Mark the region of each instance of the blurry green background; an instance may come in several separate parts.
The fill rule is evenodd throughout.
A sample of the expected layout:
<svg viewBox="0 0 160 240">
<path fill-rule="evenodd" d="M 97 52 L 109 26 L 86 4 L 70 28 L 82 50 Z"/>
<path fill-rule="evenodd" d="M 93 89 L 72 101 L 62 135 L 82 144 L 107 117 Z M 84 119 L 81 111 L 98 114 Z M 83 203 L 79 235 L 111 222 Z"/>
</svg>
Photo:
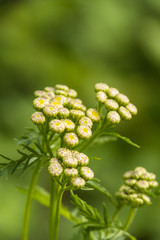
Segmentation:
<svg viewBox="0 0 160 240">
<path fill-rule="evenodd" d="M 139 109 L 139 113 L 132 121 L 121 123 L 116 129 L 120 134 L 125 135 L 140 145 L 142 149 L 136 149 L 121 141 L 112 142 L 98 147 L 91 148 L 88 154 L 92 156 L 102 157 L 102 161 L 94 161 L 91 165 L 104 186 L 114 193 L 122 183 L 121 176 L 125 171 L 141 165 L 156 173 L 160 182 L 160 147 L 159 143 L 160 133 L 160 109 L 159 105 L 160 99 L 160 0 L 100 0 L 69 0 L 65 1 L 41 0 L 30 0 L 26 1 L 14 0 L 0 0 L 0 107 L 1 111 L 0 118 L 0 152 L 11 157 L 17 157 L 16 144 L 13 138 L 23 135 L 25 127 L 31 127 L 30 115 L 33 111 L 32 107 L 33 91 L 37 89 L 42 89 L 46 86 L 53 86 L 57 83 L 65 84 L 77 90 L 87 107 L 95 106 L 94 84 L 98 82 L 104 82 L 111 86 L 118 88 L 121 92 L 128 95 L 130 99 Z M 25 197 L 16 190 L 16 186 L 27 185 L 29 180 L 29 173 L 22 177 L 17 176 L 10 177 L 7 181 L 4 177 L 0 179 L 0 240 L 21 240 L 21 230 L 25 201 Z M 153 205 L 140 209 L 129 231 L 140 240 L 160 240 L 160 199 L 153 199 Z M 48 238 L 48 209 L 33 201 L 30 228 L 30 239 L 36 239 L 43 240 Z M 95 191 L 93 192 L 78 193 L 91 204 L 101 209 L 101 202 L 107 200 Z M 62 217 L 60 239 L 67 240 L 71 238 L 73 231 L 72 225 Z M 49 177 L 45 172 L 39 181 L 44 187 L 49 188 Z M 65 195 L 64 204 L 68 206 L 69 196 Z M 121 216 L 123 220 L 126 213 Z M 111 213 L 112 208 L 108 205 Z"/>
</svg>

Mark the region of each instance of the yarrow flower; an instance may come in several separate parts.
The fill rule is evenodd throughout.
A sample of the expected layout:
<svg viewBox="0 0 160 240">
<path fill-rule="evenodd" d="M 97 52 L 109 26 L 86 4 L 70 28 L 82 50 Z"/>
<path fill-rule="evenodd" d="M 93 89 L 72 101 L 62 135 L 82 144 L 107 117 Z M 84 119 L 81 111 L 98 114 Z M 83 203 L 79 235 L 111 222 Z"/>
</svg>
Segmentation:
<svg viewBox="0 0 160 240">
<path fill-rule="evenodd" d="M 138 207 L 147 205 L 152 203 L 151 202 L 150 197 L 152 190 L 158 186 L 158 182 L 154 179 L 157 179 L 156 178 L 155 174 L 147 172 L 148 171 L 144 168 L 142 167 L 138 167 L 133 170 L 134 171 L 129 171 L 124 174 L 123 177 L 125 181 L 125 184 L 121 186 L 117 193 L 116 191 L 116 196 L 118 200 L 121 204 L 131 205 L 133 207 Z M 154 180 L 150 180 L 153 178 Z M 153 185 L 152 183 L 153 181 Z"/>
</svg>

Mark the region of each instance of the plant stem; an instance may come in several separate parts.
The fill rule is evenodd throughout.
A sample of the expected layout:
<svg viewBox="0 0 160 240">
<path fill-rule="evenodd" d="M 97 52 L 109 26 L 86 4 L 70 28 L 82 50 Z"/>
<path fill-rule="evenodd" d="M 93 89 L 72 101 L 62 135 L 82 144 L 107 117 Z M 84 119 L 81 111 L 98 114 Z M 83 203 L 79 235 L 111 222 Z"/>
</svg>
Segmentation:
<svg viewBox="0 0 160 240">
<path fill-rule="evenodd" d="M 86 141 L 84 142 L 86 143 L 82 144 L 79 148 L 76 149 L 79 151 L 83 151 L 87 149 L 91 143 L 93 143 L 96 138 L 100 135 L 101 135 L 102 131 L 102 130 L 101 126 L 99 129 L 98 127 L 94 133 L 91 138 L 90 138 Z"/>
<path fill-rule="evenodd" d="M 127 221 L 124 226 L 123 229 L 125 232 L 127 230 L 133 220 L 134 217 L 136 212 L 137 208 L 131 208 L 130 211 Z"/>
<path fill-rule="evenodd" d="M 118 215 L 120 210 L 122 209 L 123 205 L 119 205 L 121 206 L 117 206 L 117 207 L 112 218 L 112 221 L 115 220 Z"/>
<path fill-rule="evenodd" d="M 51 184 L 50 207 L 49 224 L 49 240 L 58 240 L 59 225 L 60 215 L 61 202 L 62 202 L 63 189 L 56 181 L 56 180 L 51 177 Z"/>
<path fill-rule="evenodd" d="M 30 212 L 32 199 L 32 195 L 34 191 L 36 182 L 37 182 L 39 171 L 41 165 L 41 161 L 39 160 L 36 165 L 32 176 L 29 188 L 28 193 L 25 209 L 23 224 L 22 236 L 22 240 L 27 240 L 28 238 L 28 230 L 29 226 Z"/>
</svg>

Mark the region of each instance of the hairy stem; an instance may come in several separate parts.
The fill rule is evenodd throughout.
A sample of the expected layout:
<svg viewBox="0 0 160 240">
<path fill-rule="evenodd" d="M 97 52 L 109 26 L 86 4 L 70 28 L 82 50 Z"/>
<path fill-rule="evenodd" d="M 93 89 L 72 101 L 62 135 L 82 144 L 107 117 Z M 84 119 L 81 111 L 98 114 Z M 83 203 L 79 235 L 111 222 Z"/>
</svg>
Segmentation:
<svg viewBox="0 0 160 240">
<path fill-rule="evenodd" d="M 136 212 L 137 208 L 131 208 L 130 211 L 128 218 L 123 228 L 124 231 L 126 231 L 132 222 Z"/>
<path fill-rule="evenodd" d="M 30 212 L 32 199 L 32 195 L 34 191 L 36 182 L 37 182 L 38 177 L 39 173 L 39 170 L 41 165 L 41 161 L 37 161 L 37 163 L 33 172 L 33 173 L 30 184 L 29 188 L 28 193 L 25 209 L 24 216 L 23 225 L 22 236 L 22 240 L 27 240 L 28 238 L 29 221 L 30 217 Z"/>
</svg>

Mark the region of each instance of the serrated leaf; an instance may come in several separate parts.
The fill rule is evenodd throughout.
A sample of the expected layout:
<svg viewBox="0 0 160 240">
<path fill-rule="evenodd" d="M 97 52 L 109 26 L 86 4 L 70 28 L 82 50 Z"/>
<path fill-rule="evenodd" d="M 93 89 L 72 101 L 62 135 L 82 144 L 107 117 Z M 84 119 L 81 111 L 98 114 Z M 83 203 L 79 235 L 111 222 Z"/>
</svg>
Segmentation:
<svg viewBox="0 0 160 240">
<path fill-rule="evenodd" d="M 49 192 L 48 192 L 43 188 L 39 186 L 36 186 L 32 196 L 33 199 L 37 201 L 41 204 L 47 207 L 50 207 L 50 196 Z M 69 210 L 66 207 L 62 206 L 60 211 L 63 216 L 69 220 L 73 222 L 77 222 L 77 223 L 79 222 L 78 218 L 71 214 Z M 17 187 L 18 190 L 22 193 L 26 195 L 27 195 L 28 191 L 28 188 Z"/>
<path fill-rule="evenodd" d="M 121 139 L 128 143 L 129 144 L 135 147 L 140 148 L 140 146 L 130 140 L 129 138 L 122 136 L 119 134 L 115 132 L 104 132 L 103 134 L 110 136 L 116 137 Z"/>
<path fill-rule="evenodd" d="M 92 187 L 93 187 L 102 193 L 106 196 L 107 196 L 111 203 L 115 205 L 116 206 L 117 205 L 113 198 L 112 194 L 104 187 L 100 185 L 102 184 L 98 183 L 100 182 L 96 182 L 92 180 L 88 181 L 87 184 L 88 184 Z"/>
<path fill-rule="evenodd" d="M 92 206 L 87 204 L 86 201 L 83 200 L 76 195 L 71 191 L 72 203 L 77 207 L 81 214 L 82 215 L 87 218 L 89 222 L 90 221 L 97 223 L 101 223 L 103 222 L 99 213 L 97 209 L 92 207 Z"/>
</svg>

